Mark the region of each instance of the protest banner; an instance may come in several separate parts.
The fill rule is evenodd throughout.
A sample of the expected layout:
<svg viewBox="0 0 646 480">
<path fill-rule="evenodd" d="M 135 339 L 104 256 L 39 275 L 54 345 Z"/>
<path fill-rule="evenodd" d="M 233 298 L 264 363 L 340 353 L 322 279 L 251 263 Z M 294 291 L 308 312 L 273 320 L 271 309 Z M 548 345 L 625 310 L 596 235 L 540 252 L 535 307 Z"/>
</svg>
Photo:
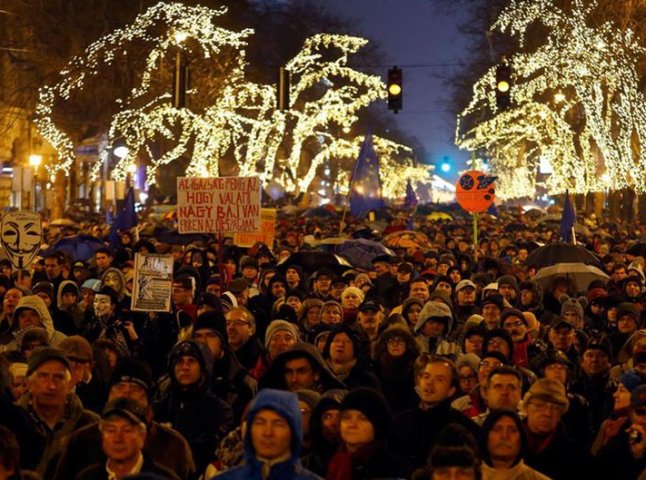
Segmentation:
<svg viewBox="0 0 646 480">
<path fill-rule="evenodd" d="M 131 305 L 131 311 L 164 312 L 170 312 L 171 308 L 171 302 L 173 267 L 173 258 L 171 254 L 149 254 L 137 253 L 135 256 L 135 269 Z"/>
<path fill-rule="evenodd" d="M 178 230 L 180 234 L 189 233 L 212 233 L 239 232 L 254 233 L 260 231 L 260 212 L 261 208 L 260 181 L 259 177 L 219 177 L 199 178 L 177 177 L 177 210 Z"/>
<path fill-rule="evenodd" d="M 256 233 L 248 233 L 238 232 L 234 234 L 233 239 L 234 244 L 240 247 L 250 247 L 254 245 L 259 241 L 272 248 L 273 246 L 275 235 L 275 226 L 277 213 L 275 208 L 261 208 L 260 232 Z"/>
</svg>

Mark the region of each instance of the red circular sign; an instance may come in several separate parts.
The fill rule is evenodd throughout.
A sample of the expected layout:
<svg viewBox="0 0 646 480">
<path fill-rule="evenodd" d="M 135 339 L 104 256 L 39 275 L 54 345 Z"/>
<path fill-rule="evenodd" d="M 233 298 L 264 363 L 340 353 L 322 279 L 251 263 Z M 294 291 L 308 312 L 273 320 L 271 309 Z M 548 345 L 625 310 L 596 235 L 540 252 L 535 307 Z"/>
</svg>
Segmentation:
<svg viewBox="0 0 646 480">
<path fill-rule="evenodd" d="M 469 171 L 460 176 L 456 184 L 456 199 L 459 205 L 467 211 L 471 213 L 477 213 L 486 211 L 493 203 L 495 199 L 495 176 L 489 176 L 482 172 L 478 171 Z"/>
</svg>

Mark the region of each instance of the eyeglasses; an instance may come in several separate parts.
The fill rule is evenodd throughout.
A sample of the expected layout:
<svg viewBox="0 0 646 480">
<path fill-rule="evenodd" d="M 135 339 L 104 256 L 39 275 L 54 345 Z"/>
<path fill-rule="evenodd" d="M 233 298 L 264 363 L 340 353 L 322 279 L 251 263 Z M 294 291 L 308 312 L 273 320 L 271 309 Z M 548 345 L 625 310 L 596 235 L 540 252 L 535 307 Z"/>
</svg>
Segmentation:
<svg viewBox="0 0 646 480">
<path fill-rule="evenodd" d="M 227 328 L 229 326 L 239 327 L 248 326 L 250 325 L 250 322 L 241 320 L 227 320 L 226 323 Z"/>
<path fill-rule="evenodd" d="M 499 362 L 491 362 L 484 360 L 482 361 L 481 361 L 479 365 L 480 367 L 491 368 L 495 368 L 502 367 L 503 365 L 503 363 L 498 361 Z"/>
<path fill-rule="evenodd" d="M 562 405 L 546 401 L 540 400 L 533 400 L 528 403 L 528 407 L 532 407 L 538 411 L 548 411 L 551 413 L 560 413 L 563 409 Z"/>
<path fill-rule="evenodd" d="M 507 322 L 502 326 L 505 328 L 521 327 L 524 323 L 520 320 L 518 320 L 514 322 Z"/>
<path fill-rule="evenodd" d="M 403 338 L 399 337 L 392 337 L 387 340 L 387 344 L 392 345 L 401 344 L 405 344 L 405 340 Z"/>
</svg>

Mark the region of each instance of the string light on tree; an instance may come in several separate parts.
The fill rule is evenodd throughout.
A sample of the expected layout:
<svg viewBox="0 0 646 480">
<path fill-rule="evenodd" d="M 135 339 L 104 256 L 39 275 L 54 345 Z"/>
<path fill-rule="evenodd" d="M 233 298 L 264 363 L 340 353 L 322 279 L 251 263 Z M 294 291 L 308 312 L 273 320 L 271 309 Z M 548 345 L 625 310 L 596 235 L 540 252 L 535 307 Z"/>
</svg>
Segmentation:
<svg viewBox="0 0 646 480">
<path fill-rule="evenodd" d="M 511 91 L 513 108 L 509 111 L 498 111 L 495 104 L 495 66 L 474 84 L 472 99 L 467 107 L 458 117 L 455 142 L 462 148 L 473 150 L 486 149 L 494 160 L 492 164 L 495 174 L 526 165 L 529 184 L 536 185 L 537 161 L 542 155 L 548 159 L 555 170 L 546 183 L 550 194 L 562 193 L 566 190 L 579 193 L 629 187 L 641 192 L 646 191 L 646 152 L 642 146 L 646 140 L 646 103 L 640 87 L 637 66 L 644 52 L 631 30 L 623 31 L 609 23 L 599 24 L 593 17 L 598 1 L 573 0 L 566 10 L 560 8 L 555 0 L 511 1 L 491 28 L 510 34 L 518 39 L 523 51 L 510 58 L 514 87 Z M 548 32 L 542 45 L 532 51 L 525 51 L 528 28 L 538 24 L 544 26 Z M 497 194 L 527 196 L 528 191 L 515 186 L 505 187 L 502 180 L 498 183 Z M 478 120 L 488 111 L 494 115 L 488 120 Z M 603 171 L 607 176 L 607 182 L 600 179 Z"/>
<path fill-rule="evenodd" d="M 148 184 L 154 184 L 159 167 L 183 157 L 190 158 L 186 176 L 219 176 L 224 160 L 229 158 L 240 176 L 260 175 L 266 186 L 272 179 L 282 184 L 287 192 L 306 192 L 324 161 L 354 150 L 359 138 L 343 138 L 353 131 L 361 110 L 386 96 L 385 86 L 378 76 L 366 74 L 348 67 L 348 58 L 368 43 L 366 39 L 345 35 L 318 34 L 306 40 L 302 49 L 286 66 L 290 74 L 290 110 L 277 110 L 274 86 L 248 82 L 245 77 L 245 46 L 251 30 L 236 32 L 217 27 L 215 21 L 227 11 L 162 2 L 137 17 L 133 23 L 102 38 L 90 46 L 83 55 L 71 61 L 58 82 L 41 90 L 37 124 L 43 136 L 57 149 L 60 161 L 51 167 L 50 174 L 69 170 L 75 158 L 73 142 L 52 119 L 57 102 L 68 100 L 74 91 L 90 88 L 89 80 L 99 74 L 99 69 L 111 64 L 136 41 L 148 45 L 149 50 L 140 83 L 125 97 L 115 99 L 121 110 L 111 118 L 108 137 L 124 143 L 128 153 L 118 160 L 110 175 L 116 180 L 125 180 L 129 169 L 138 163 L 145 163 Z M 223 57 L 232 58 L 215 99 L 194 87 L 187 94 L 187 100 L 209 98 L 210 103 L 200 109 L 174 108 L 170 91 L 159 92 L 154 89 L 152 80 L 163 58 L 174 58 L 179 48 L 198 61 L 216 63 Z M 383 165 L 406 166 L 412 156 L 408 148 L 391 142 L 392 146 L 383 149 L 380 159 Z M 160 154 L 155 154 L 152 148 L 161 139 L 168 147 Z M 99 164 L 92 172 L 96 177 L 100 170 Z M 115 147 L 110 143 L 106 149 L 111 150 Z"/>
</svg>

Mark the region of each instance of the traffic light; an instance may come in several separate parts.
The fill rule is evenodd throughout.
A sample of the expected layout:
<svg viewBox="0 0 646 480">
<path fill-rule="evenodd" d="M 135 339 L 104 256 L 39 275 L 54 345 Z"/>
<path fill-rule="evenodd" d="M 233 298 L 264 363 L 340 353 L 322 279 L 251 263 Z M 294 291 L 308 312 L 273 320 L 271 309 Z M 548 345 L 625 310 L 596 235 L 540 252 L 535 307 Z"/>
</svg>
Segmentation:
<svg viewBox="0 0 646 480">
<path fill-rule="evenodd" d="M 511 107 L 511 68 L 507 63 L 507 62 L 503 57 L 502 63 L 497 66 L 496 71 L 496 104 L 498 110 L 505 110 Z"/>
<path fill-rule="evenodd" d="M 290 82 L 290 78 L 289 71 L 284 67 L 280 67 L 279 72 L 278 78 L 277 95 L 277 104 L 278 110 L 282 111 L 289 110 L 290 98 L 289 99 Z"/>
<path fill-rule="evenodd" d="M 387 90 L 388 94 L 388 109 L 394 111 L 395 114 L 400 110 L 402 110 L 403 104 L 403 79 L 402 70 L 396 66 L 388 70 Z"/>
</svg>

